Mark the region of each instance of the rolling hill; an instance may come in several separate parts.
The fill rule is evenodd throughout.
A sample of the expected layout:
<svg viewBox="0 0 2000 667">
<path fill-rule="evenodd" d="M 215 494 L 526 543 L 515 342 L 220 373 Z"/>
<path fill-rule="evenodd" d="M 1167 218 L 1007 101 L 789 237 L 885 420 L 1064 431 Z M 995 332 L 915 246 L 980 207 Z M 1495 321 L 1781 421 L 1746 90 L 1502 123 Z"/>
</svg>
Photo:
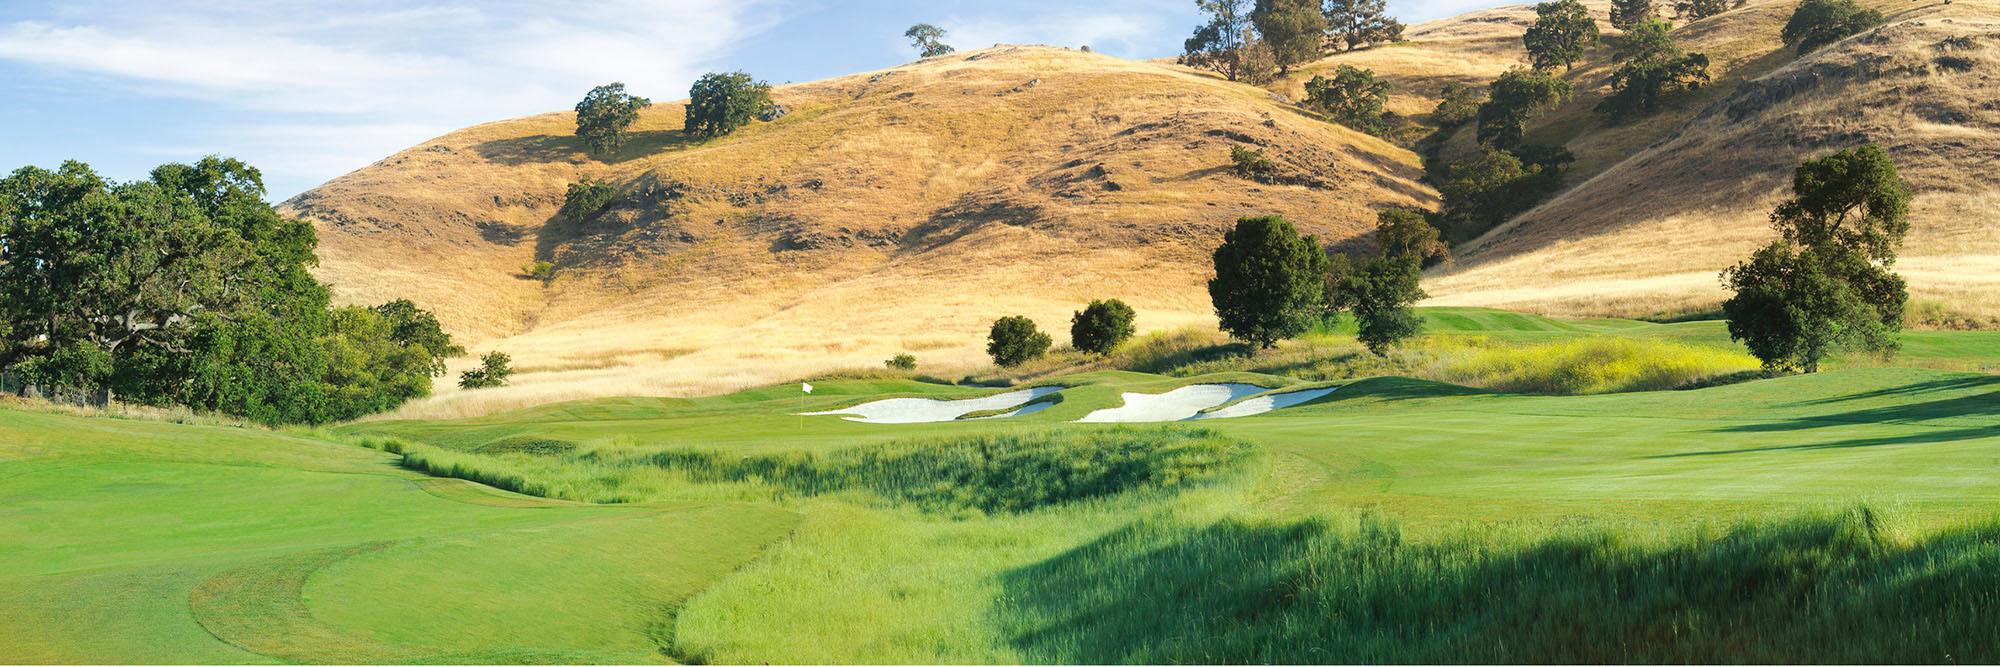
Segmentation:
<svg viewBox="0 0 2000 667">
<path fill-rule="evenodd" d="M 568 111 L 490 123 L 425 142 L 290 200 L 282 209 L 315 222 L 322 236 L 322 274 L 343 301 L 368 303 L 406 296 L 435 311 L 460 339 L 516 355 L 517 385 L 472 396 L 452 389 L 405 409 L 404 416 L 464 415 L 583 396 L 710 394 L 915 353 L 926 370 L 957 373 L 980 360 L 985 326 L 1000 315 L 1027 314 L 1061 340 L 1068 313 L 1092 298 L 1120 297 L 1138 308 L 1142 330 L 1214 321 L 1203 285 L 1219 233 L 1240 215 L 1280 213 L 1331 244 L 1365 243 L 1377 207 L 1437 204 L 1412 152 L 1332 124 L 1293 104 L 1310 78 L 1344 63 L 1372 69 L 1395 85 L 1389 110 L 1424 120 L 1444 82 L 1481 84 L 1526 60 L 1518 39 L 1534 12 L 1519 4 L 1411 26 L 1406 42 L 1329 56 L 1259 89 L 1160 61 L 1135 62 L 1063 47 L 1003 46 L 773 90 L 790 114 L 705 142 L 681 134 L 681 102 L 654 104 L 620 154 L 597 160 L 581 152 Z M 1890 24 L 1799 58 L 1777 37 L 1795 2 L 1751 2 L 1675 30 L 1684 47 L 1710 55 L 1714 83 L 1650 116 L 1616 125 L 1589 110 L 1607 92 L 1616 30 L 1567 76 L 1579 93 L 1531 127 L 1529 142 L 1564 144 L 1577 155 L 1564 193 L 1455 251 L 1459 260 L 1426 276 L 1433 304 L 1497 306 L 1550 314 L 1632 317 L 1705 310 L 1723 298 L 1716 274 L 1772 235 L 1765 220 L 1799 160 L 1872 140 L 1891 150 L 1917 194 L 1903 271 L 1916 298 L 1975 315 L 2000 314 L 2000 184 L 1985 166 L 2000 156 L 2000 95 L 1991 73 L 2000 63 L 2000 1 L 1864 2 L 1887 13 Z M 604 215 L 578 223 L 556 216 L 566 186 L 586 176 L 616 183 L 620 198 Z M 1253 144 L 1282 166 L 1278 183 L 1251 182 L 1229 172 L 1228 148 Z M 1470 128 L 1462 128 L 1443 149 L 1447 158 L 1476 152 Z M 546 286 L 523 272 L 531 261 L 552 261 L 557 277 Z"/>
<path fill-rule="evenodd" d="M 1435 204 L 1413 153 L 1284 106 L 1263 90 L 1170 67 L 1061 48 L 1008 46 L 938 57 L 888 70 L 774 89 L 773 96 L 790 114 L 716 140 L 696 141 L 681 133 L 681 103 L 656 103 L 633 126 L 635 137 L 617 156 L 592 160 L 573 136 L 573 113 L 561 112 L 476 126 L 413 147 L 290 200 L 283 210 L 314 221 L 321 233 L 322 274 L 343 301 L 367 303 L 406 296 L 431 309 L 461 338 L 514 354 L 524 373 L 505 401 L 513 406 L 583 395 L 694 393 L 772 382 L 839 365 L 873 365 L 904 349 L 928 363 L 977 359 L 986 325 L 999 315 L 1026 314 L 1055 329 L 1088 299 L 1120 297 L 1136 307 L 1146 328 L 1210 318 L 1204 283 L 1214 239 L 1240 215 L 1281 213 L 1329 241 L 1353 240 L 1372 228 L 1375 208 Z M 586 176 L 618 183 L 621 197 L 605 214 L 579 224 L 557 218 L 565 187 Z M 1245 180 L 1229 171 L 1231 145 L 1256 145 L 1282 167 L 1277 184 Z M 557 278 L 545 287 L 521 268 L 537 259 L 554 262 Z"/>
</svg>

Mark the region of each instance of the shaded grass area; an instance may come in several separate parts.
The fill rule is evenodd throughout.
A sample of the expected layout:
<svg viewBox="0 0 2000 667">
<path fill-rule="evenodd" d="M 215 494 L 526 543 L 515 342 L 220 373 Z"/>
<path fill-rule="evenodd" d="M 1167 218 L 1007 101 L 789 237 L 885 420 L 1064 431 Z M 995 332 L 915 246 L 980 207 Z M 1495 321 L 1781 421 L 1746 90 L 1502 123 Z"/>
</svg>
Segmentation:
<svg viewBox="0 0 2000 667">
<path fill-rule="evenodd" d="M 2000 523 L 1988 522 L 1909 539 L 1894 534 L 1873 511 L 1861 508 L 1838 514 L 1813 514 L 1748 522 L 1723 530 L 1669 531 L 1561 527 L 1449 533 L 1412 540 L 1377 514 L 1353 523 L 1227 519 L 1204 525 L 1144 521 L 1002 577 L 1008 594 L 1000 613 L 1005 633 L 1029 662 L 1092 663 L 1769 663 L 1992 662 L 2000 657 L 2000 570 Z"/>
<path fill-rule="evenodd" d="M 468 479 L 524 493 L 591 502 L 628 502 L 664 499 L 721 491 L 754 497 L 760 489 L 773 498 L 861 492 L 933 513 L 1014 513 L 1136 490 L 1169 489 L 1211 474 L 1241 460 L 1251 450 L 1247 444 L 1210 431 L 1163 428 L 1114 428 L 1089 430 L 998 433 L 923 438 L 821 451 L 805 450 L 750 454 L 677 447 L 604 447 L 556 456 L 490 456 L 428 446 L 377 444 L 402 451 L 405 465 L 431 474 Z"/>
</svg>

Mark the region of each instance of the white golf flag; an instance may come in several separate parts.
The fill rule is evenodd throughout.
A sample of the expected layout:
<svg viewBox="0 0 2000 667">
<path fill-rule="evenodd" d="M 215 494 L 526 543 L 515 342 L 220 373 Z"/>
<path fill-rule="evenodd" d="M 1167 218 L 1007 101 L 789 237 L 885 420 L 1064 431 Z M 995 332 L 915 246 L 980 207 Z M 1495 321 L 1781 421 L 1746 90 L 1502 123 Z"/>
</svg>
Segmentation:
<svg viewBox="0 0 2000 667">
<path fill-rule="evenodd" d="M 807 393 L 811 393 L 813 389 L 812 385 L 808 383 L 802 383 L 803 392 Z"/>
</svg>

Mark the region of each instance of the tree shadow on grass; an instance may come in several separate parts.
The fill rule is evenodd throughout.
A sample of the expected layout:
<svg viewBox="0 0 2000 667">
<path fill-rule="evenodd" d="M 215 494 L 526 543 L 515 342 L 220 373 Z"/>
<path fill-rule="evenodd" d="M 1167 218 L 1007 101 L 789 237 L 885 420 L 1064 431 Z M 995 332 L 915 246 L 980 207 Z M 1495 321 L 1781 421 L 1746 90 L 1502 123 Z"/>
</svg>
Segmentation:
<svg viewBox="0 0 2000 667">
<path fill-rule="evenodd" d="M 472 149 L 483 158 L 509 166 L 558 162 L 580 163 L 594 159 L 611 165 L 661 153 L 685 149 L 702 143 L 703 139 L 680 131 L 656 130 L 629 133 L 620 149 L 610 156 L 599 156 L 589 153 L 579 137 L 571 135 L 557 135 L 547 134 L 490 141 L 475 145 Z"/>
<path fill-rule="evenodd" d="M 1666 534 L 1628 527 L 1546 527 L 1517 539 L 1480 531 L 1407 542 L 1393 523 L 1364 516 L 1358 528 L 1338 528 L 1322 522 L 1220 521 L 1201 526 L 1164 519 L 1142 521 L 1048 560 L 1001 575 L 1005 592 L 996 615 L 1001 630 L 1030 663 L 1488 663 L 1985 662 L 2000 657 L 2000 626 L 1989 621 L 2000 609 L 2000 525 L 1987 523 L 1904 541 L 1894 539 L 1874 512 L 1861 509 L 1745 523 L 1720 534 L 1701 530 Z"/>
<path fill-rule="evenodd" d="M 1729 450 L 1683 452 L 1646 457 L 1660 459 L 1780 451 L 1798 451 L 1913 444 L 1945 444 L 2000 436 L 2000 389 L 1978 393 L 1964 393 L 1988 387 L 2000 386 L 2000 377 L 1974 376 L 1929 381 L 1828 398 L 1800 401 L 1799 406 L 1824 405 L 1860 400 L 1906 398 L 1950 392 L 1958 395 L 1827 414 L 1810 415 L 1782 421 L 1741 424 L 1714 429 L 1718 433 L 1777 433 L 1872 425 L 1898 425 L 1910 427 L 1910 432 L 1899 435 L 1876 436 L 1794 445 L 1754 447 Z M 1990 424 L 1980 424 L 1981 418 L 1990 418 Z"/>
</svg>

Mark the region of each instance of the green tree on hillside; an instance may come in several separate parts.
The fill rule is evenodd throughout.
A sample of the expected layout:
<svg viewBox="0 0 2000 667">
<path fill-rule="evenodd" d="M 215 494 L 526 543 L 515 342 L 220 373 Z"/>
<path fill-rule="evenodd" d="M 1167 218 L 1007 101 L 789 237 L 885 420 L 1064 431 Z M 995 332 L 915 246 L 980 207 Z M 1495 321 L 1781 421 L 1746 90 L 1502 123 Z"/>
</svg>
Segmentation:
<svg viewBox="0 0 2000 667">
<path fill-rule="evenodd" d="M 1612 0 L 1610 12 L 1610 23 L 1615 27 L 1622 30 L 1628 30 L 1650 19 L 1659 18 L 1659 12 L 1654 0 Z"/>
<path fill-rule="evenodd" d="M 1488 100 L 1479 106 L 1477 135 L 1479 142 L 1504 150 L 1518 146 L 1526 133 L 1528 123 L 1545 110 L 1559 104 L 1570 96 L 1572 89 L 1571 83 L 1539 71 L 1517 67 L 1508 71 L 1495 80 L 1490 87 Z"/>
<path fill-rule="evenodd" d="M 1611 75 L 1612 92 L 1595 107 L 1596 111 L 1609 113 L 1614 121 L 1654 110 L 1662 98 L 1680 92 L 1697 90 L 1710 81 L 1706 54 L 1683 52 L 1670 36 L 1671 24 L 1657 19 L 1649 19 L 1630 29 L 1619 47 L 1619 57 L 1625 62 Z"/>
<path fill-rule="evenodd" d="M 1454 243 L 1469 241 L 1518 213 L 1528 210 L 1558 190 L 1561 186 L 1564 167 L 1575 160 L 1568 150 L 1559 147 L 1523 146 L 1513 151 L 1490 149 L 1484 151 L 1478 160 L 1440 164 L 1429 176 L 1441 194 L 1444 206 L 1443 224 L 1445 236 Z"/>
<path fill-rule="evenodd" d="M 1326 30 L 1326 20 L 1319 10 L 1319 0 L 1257 0 L 1250 16 L 1253 24 L 1271 51 L 1280 74 L 1288 73 L 1292 66 L 1316 59 L 1320 51 L 1320 43 Z"/>
<path fill-rule="evenodd" d="M 1344 254 L 1336 256 L 1328 265 L 1326 284 L 1329 320 L 1341 310 L 1353 310 L 1357 324 L 1357 339 L 1376 355 L 1385 355 L 1390 347 L 1420 332 L 1421 324 L 1411 305 L 1427 296 L 1420 287 L 1421 267 L 1427 259 L 1448 257 L 1448 252 L 1423 211 L 1394 207 L 1378 213 L 1377 237 L 1380 250 L 1377 256 L 1357 266 Z"/>
<path fill-rule="evenodd" d="M 575 107 L 577 128 L 575 134 L 582 139 L 591 152 L 598 155 L 606 155 L 619 150 L 626 136 L 626 130 L 638 117 L 639 111 L 651 105 L 648 99 L 627 94 L 623 83 L 615 82 L 594 88 Z"/>
<path fill-rule="evenodd" d="M 1840 349 L 1854 347 L 1890 355 L 1895 351 L 1907 296 L 1904 280 L 1890 271 L 1909 225 L 1907 218 L 1910 192 L 1898 175 L 1894 162 L 1878 145 L 1871 144 L 1802 163 L 1794 173 L 1793 198 L 1781 203 L 1771 217 L 1782 238 L 1755 252 L 1750 259 L 1725 271 L 1722 278 L 1735 295 L 1723 305 L 1732 339 L 1742 341 L 1769 369 L 1816 372 L 1822 359 Z"/>
<path fill-rule="evenodd" d="M 1323 279 L 1328 261 L 1315 236 L 1300 237 L 1289 222 L 1278 216 L 1240 218 L 1213 255 L 1216 275 L 1207 285 L 1223 331 L 1238 339 L 1257 343 L 1268 349 L 1277 340 L 1294 337 L 1309 330 L 1319 315 L 1324 299 Z"/>
<path fill-rule="evenodd" d="M 1072 347 L 1079 350 L 1099 354 L 1107 354 L 1135 333 L 1133 322 L 1136 312 L 1129 306 L 1117 298 L 1103 301 L 1094 300 L 1084 309 L 1073 314 L 1071 330 Z"/>
<path fill-rule="evenodd" d="M 1588 10 L 1577 0 L 1559 0 L 1554 2 L 1543 2 L 1536 5 L 1537 19 L 1523 35 L 1523 41 L 1535 69 L 1544 71 L 1551 70 L 1560 65 L 1567 71 L 1581 58 L 1586 50 L 1599 42 L 1599 30 Z"/>
<path fill-rule="evenodd" d="M 1804 0 L 1796 9 L 1781 32 L 1782 41 L 1795 48 L 1796 54 L 1802 56 L 1812 51 L 1883 23 L 1885 19 L 1879 10 L 1863 10 L 1852 0 Z"/>
<path fill-rule="evenodd" d="M 1009 316 L 996 320 L 990 330 L 987 351 L 996 364 L 1005 367 L 1012 367 L 1043 356 L 1052 344 L 1052 340 L 1048 334 L 1039 331 L 1033 321 L 1025 316 Z"/>
<path fill-rule="evenodd" d="M 1332 79 L 1317 75 L 1305 84 L 1307 106 L 1319 109 L 1328 114 L 1334 121 L 1360 131 L 1372 134 L 1381 134 L 1384 130 L 1383 116 L 1391 85 L 1388 81 L 1377 79 L 1373 71 L 1342 64 L 1336 70 Z"/>
<path fill-rule="evenodd" d="M 1675 3 L 1676 13 L 1676 19 L 1685 22 L 1693 22 L 1723 13 L 1728 10 L 1727 0 L 1680 0 Z"/>
<path fill-rule="evenodd" d="M 1472 86 L 1455 82 L 1447 82 L 1441 89 L 1439 103 L 1432 113 L 1431 120 L 1441 128 L 1457 127 L 1475 118 L 1483 101 L 1478 90 Z"/>
<path fill-rule="evenodd" d="M 459 384 L 461 388 L 472 389 L 496 387 L 505 385 L 508 379 L 514 372 L 511 366 L 511 356 L 503 352 L 494 351 L 481 356 L 481 367 L 462 372 Z"/>
<path fill-rule="evenodd" d="M 1354 50 L 1373 43 L 1392 43 L 1401 40 L 1404 27 L 1397 19 L 1387 14 L 1385 0 L 1325 0 L 1322 12 L 1326 19 L 1329 45 L 1344 50 Z"/>
<path fill-rule="evenodd" d="M 27 166 L 0 180 L 0 326 L 0 368 L 11 368 L 33 384 L 106 393 L 126 401 L 180 405 L 244 416 L 262 422 L 318 422 L 355 417 L 426 393 L 438 359 L 455 349 L 429 314 L 401 301 L 359 314 L 328 310 L 328 290 L 310 275 L 317 240 L 309 224 L 279 216 L 265 201 L 260 172 L 238 160 L 210 157 L 195 163 L 161 165 L 144 182 L 108 183 L 81 163 L 67 162 L 55 173 Z M 339 326 L 346 315 L 382 319 L 381 326 L 346 329 Z M 364 367 L 368 379 L 350 372 Z"/>
<path fill-rule="evenodd" d="M 1432 223 L 1428 214 L 1423 210 L 1401 207 L 1392 207 L 1378 212 L 1377 233 L 1376 240 L 1382 255 L 1415 257 L 1423 265 L 1433 261 L 1450 262 L 1449 246 L 1441 240 L 1439 231 Z"/>
<path fill-rule="evenodd" d="M 953 53 L 955 49 L 941 41 L 947 32 L 943 29 L 926 23 L 920 23 L 910 27 L 904 34 L 906 38 L 910 39 L 913 47 L 918 49 L 922 58 L 926 58 Z"/>
<path fill-rule="evenodd" d="M 564 220 L 574 223 L 584 222 L 603 212 L 616 198 L 618 191 L 617 186 L 611 183 L 586 176 L 576 183 L 570 184 L 566 190 L 563 204 L 557 215 Z"/>
<path fill-rule="evenodd" d="M 740 71 L 731 73 L 709 73 L 702 76 L 691 87 L 683 131 L 693 135 L 712 138 L 725 135 L 755 119 L 758 113 L 772 104 L 769 84 L 754 79 L 748 74 Z"/>
<path fill-rule="evenodd" d="M 1194 34 L 1184 42 L 1184 52 L 1179 58 L 1180 63 L 1187 66 L 1214 71 L 1231 81 L 1236 81 L 1244 74 L 1246 50 L 1254 40 L 1249 14 L 1244 9 L 1244 0 L 1195 0 L 1198 9 L 1208 17 L 1208 22 L 1197 28 Z"/>
</svg>

